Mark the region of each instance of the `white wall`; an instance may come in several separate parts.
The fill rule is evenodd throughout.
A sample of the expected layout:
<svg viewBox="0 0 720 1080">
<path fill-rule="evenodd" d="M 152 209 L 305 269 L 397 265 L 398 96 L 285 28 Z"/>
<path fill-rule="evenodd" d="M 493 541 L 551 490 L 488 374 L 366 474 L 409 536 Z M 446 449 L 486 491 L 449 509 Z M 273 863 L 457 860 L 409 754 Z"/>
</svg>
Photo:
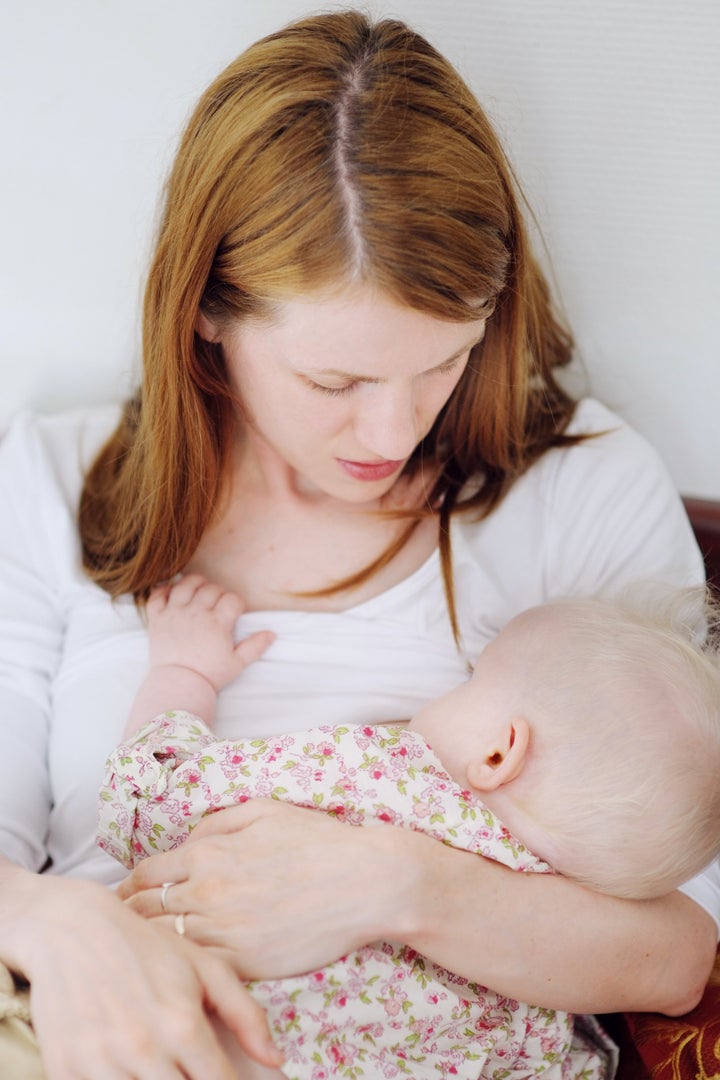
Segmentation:
<svg viewBox="0 0 720 1080">
<path fill-rule="evenodd" d="M 720 4 L 715 0 L 398 0 L 376 1 L 371 10 L 405 18 L 427 34 L 461 68 L 500 128 L 545 235 L 557 281 L 594 391 L 636 424 L 659 448 L 683 492 L 720 498 Z M 116 398 L 130 386 L 137 361 L 138 308 L 159 190 L 181 126 L 195 98 L 223 65 L 255 38 L 310 9 L 302 0 L 29 0 L 6 8 L 2 21 L 3 55 L 0 80 L 0 425 L 22 406 L 49 409 Z"/>
</svg>

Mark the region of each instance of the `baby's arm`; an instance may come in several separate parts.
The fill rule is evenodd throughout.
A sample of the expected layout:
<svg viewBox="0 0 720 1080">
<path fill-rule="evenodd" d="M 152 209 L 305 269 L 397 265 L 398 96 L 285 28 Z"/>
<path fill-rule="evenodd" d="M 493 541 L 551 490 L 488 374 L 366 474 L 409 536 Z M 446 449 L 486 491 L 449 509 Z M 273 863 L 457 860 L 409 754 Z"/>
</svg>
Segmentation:
<svg viewBox="0 0 720 1080">
<path fill-rule="evenodd" d="M 150 669 L 136 696 L 124 734 L 127 739 L 153 717 L 172 709 L 180 709 L 193 713 L 210 726 L 215 713 L 217 693 L 263 653 L 275 638 L 271 631 L 259 631 L 235 645 L 233 637 L 234 626 L 245 607 L 237 594 L 226 591 L 195 573 L 184 577 L 175 585 L 158 588 L 151 594 L 146 607 L 149 639 Z"/>
</svg>

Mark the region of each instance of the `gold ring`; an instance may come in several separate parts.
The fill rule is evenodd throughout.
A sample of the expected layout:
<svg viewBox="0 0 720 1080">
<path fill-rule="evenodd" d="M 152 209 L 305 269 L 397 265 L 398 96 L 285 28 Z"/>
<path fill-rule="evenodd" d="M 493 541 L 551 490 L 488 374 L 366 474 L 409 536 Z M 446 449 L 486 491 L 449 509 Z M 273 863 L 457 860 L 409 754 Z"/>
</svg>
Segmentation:
<svg viewBox="0 0 720 1080">
<path fill-rule="evenodd" d="M 174 922 L 174 928 L 176 933 L 181 937 L 185 935 L 185 921 L 186 915 L 183 913 L 179 913 L 181 914 L 176 915 Z"/>
<path fill-rule="evenodd" d="M 166 903 L 168 890 L 176 883 L 171 881 L 162 883 L 160 897 L 161 906 L 163 913 L 168 913 L 168 909 Z"/>
</svg>

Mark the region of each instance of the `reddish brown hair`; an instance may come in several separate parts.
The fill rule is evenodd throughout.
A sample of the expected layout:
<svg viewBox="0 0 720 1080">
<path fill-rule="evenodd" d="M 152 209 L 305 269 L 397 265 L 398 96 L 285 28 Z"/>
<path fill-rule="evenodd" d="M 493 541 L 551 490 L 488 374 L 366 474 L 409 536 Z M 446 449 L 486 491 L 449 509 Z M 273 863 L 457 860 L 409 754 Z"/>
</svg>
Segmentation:
<svg viewBox="0 0 720 1080">
<path fill-rule="evenodd" d="M 201 99 L 184 134 L 167 187 L 165 209 L 147 286 L 144 310 L 142 390 L 87 475 L 79 512 L 85 565 L 92 578 L 113 595 L 129 592 L 139 597 L 186 566 L 218 506 L 228 472 L 228 453 L 239 412 L 229 389 L 221 347 L 202 340 L 195 331 L 199 311 L 220 322 L 264 313 L 273 302 L 357 279 L 372 283 L 403 304 L 443 319 L 468 322 L 495 308 L 487 330 L 452 396 L 406 468 L 413 471 L 421 458 L 438 466 L 434 502 L 442 507 L 441 551 L 453 620 L 448 524 L 449 514 L 461 508 L 488 514 L 518 475 L 549 447 L 560 443 L 575 403 L 557 385 L 552 369 L 569 361 L 572 343 L 552 312 L 547 287 L 531 255 L 511 172 L 500 144 L 476 99 L 450 64 L 420 36 L 396 20 L 372 21 L 350 10 L 299 21 L 253 45 L 218 77 Z M 363 579 L 391 556 L 397 546 L 357 577 Z"/>
</svg>

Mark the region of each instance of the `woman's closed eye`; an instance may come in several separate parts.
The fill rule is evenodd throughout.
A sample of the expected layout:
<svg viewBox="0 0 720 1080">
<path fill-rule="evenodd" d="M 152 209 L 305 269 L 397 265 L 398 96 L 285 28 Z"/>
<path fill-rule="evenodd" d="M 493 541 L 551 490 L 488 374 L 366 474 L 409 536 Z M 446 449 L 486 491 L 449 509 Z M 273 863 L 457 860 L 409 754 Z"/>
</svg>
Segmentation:
<svg viewBox="0 0 720 1080">
<path fill-rule="evenodd" d="M 340 396 L 349 393 L 359 385 L 359 380 L 354 380 L 340 386 L 329 386 L 306 378 L 306 383 L 311 389 L 330 396 Z"/>
<path fill-rule="evenodd" d="M 349 393 L 365 382 L 371 383 L 377 380 L 354 379 L 337 386 L 332 386 L 318 382 L 305 376 L 304 382 L 312 389 L 329 396 L 341 396 Z M 454 373 L 458 367 L 466 361 L 469 351 L 460 356 L 455 357 L 443 364 L 426 372 L 422 373 L 421 377 L 445 376 Z"/>
</svg>

